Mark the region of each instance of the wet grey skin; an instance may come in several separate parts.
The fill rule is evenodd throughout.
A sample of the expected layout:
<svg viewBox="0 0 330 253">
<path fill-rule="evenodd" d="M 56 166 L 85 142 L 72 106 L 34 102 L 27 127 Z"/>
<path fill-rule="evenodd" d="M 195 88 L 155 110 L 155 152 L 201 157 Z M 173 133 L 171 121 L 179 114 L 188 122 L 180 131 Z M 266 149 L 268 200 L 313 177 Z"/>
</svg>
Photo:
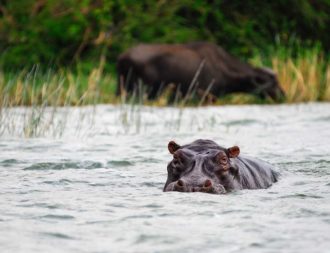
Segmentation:
<svg viewBox="0 0 330 253">
<path fill-rule="evenodd" d="M 169 152 L 173 155 L 173 159 L 169 163 L 167 167 L 168 175 L 163 191 L 167 192 L 169 191 L 188 192 L 201 192 L 217 194 L 224 194 L 233 190 L 250 189 L 264 189 L 269 187 L 274 183 L 278 181 L 279 173 L 268 163 L 259 159 L 239 155 L 240 151 L 239 147 L 235 146 L 228 148 L 221 147 L 212 140 L 204 140 L 200 139 L 186 145 L 181 146 L 171 140 L 168 145 Z"/>
</svg>

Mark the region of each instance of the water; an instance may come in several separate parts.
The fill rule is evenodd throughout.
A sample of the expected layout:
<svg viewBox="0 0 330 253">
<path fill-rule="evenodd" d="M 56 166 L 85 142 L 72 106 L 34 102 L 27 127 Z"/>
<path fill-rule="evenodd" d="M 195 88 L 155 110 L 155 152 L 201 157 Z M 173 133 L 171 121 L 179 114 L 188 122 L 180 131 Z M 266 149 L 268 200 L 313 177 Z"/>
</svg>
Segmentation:
<svg viewBox="0 0 330 253">
<path fill-rule="evenodd" d="M 15 129 L 3 127 L 0 143 L 0 252 L 7 252 L 314 252 L 330 252 L 330 104 L 302 104 L 298 105 L 259 106 L 231 106 L 179 109 L 167 108 L 99 106 L 95 108 L 64 108 L 58 112 L 52 127 L 39 127 L 39 138 L 23 138 L 24 120 L 16 121 Z M 162 188 L 166 179 L 166 165 L 171 158 L 167 150 L 168 141 L 174 139 L 180 144 L 188 143 L 198 138 L 209 138 L 224 146 L 239 145 L 243 154 L 255 156 L 274 164 L 282 174 L 280 181 L 271 188 L 264 190 L 246 190 L 219 196 L 202 193 L 163 193 Z M 23 112 L 27 108 L 17 108 L 10 111 L 12 123 Z M 61 138 L 55 132 L 61 130 Z"/>
</svg>

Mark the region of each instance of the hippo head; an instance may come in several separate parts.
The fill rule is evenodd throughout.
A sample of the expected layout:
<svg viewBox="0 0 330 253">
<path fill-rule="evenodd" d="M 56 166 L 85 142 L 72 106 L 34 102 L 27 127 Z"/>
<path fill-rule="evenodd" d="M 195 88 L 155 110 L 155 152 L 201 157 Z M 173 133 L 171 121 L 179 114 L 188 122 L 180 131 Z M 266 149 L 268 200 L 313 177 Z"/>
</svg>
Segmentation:
<svg viewBox="0 0 330 253">
<path fill-rule="evenodd" d="M 212 141 L 206 140 L 198 140 L 188 145 L 180 146 L 173 141 L 169 142 L 168 147 L 169 152 L 173 155 L 173 159 L 169 163 L 167 167 L 168 175 L 167 180 L 164 187 L 164 191 L 197 192 L 201 192 L 219 194 L 225 193 L 230 187 L 233 180 L 238 173 L 237 169 L 231 166 L 230 158 L 234 158 L 238 156 L 240 151 L 239 147 L 235 146 L 227 149 L 221 147 Z"/>
<path fill-rule="evenodd" d="M 270 69 L 266 68 L 254 68 L 254 74 L 252 78 L 252 83 L 254 87 L 254 92 L 258 95 L 263 98 L 269 97 L 273 99 L 274 100 L 278 100 L 284 97 L 285 94 L 280 86 L 279 82 L 275 73 L 275 72 Z"/>
</svg>

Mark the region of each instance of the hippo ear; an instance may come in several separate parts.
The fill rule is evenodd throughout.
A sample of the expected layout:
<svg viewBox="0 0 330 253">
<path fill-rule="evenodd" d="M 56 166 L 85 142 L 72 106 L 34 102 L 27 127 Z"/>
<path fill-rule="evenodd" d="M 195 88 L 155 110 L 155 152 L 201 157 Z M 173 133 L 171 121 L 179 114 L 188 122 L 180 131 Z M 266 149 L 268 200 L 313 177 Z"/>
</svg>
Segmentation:
<svg viewBox="0 0 330 253">
<path fill-rule="evenodd" d="M 240 150 L 238 146 L 235 146 L 231 147 L 227 149 L 229 157 L 232 158 L 234 158 L 238 156 L 240 152 Z"/>
<path fill-rule="evenodd" d="M 181 146 L 174 142 L 175 141 L 170 141 L 168 144 L 168 149 L 171 154 L 172 154 L 180 148 Z"/>
</svg>

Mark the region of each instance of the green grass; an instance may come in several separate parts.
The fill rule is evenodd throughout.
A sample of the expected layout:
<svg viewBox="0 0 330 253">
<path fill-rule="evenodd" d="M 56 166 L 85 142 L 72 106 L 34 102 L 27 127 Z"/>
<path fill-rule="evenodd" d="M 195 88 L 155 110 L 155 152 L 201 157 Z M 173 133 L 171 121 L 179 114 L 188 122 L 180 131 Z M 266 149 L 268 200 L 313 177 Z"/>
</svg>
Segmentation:
<svg viewBox="0 0 330 253">
<path fill-rule="evenodd" d="M 115 93 L 116 89 L 116 76 L 104 70 L 105 59 L 101 58 L 100 62 L 93 68 L 88 71 L 84 71 L 65 69 L 61 69 L 55 70 L 50 68 L 46 71 L 41 71 L 39 66 L 35 66 L 29 70 L 24 69 L 16 72 L 6 72 L 0 71 L 0 107 L 29 106 L 78 106 L 91 104 L 108 103 L 116 104 L 119 103 L 132 103 L 138 99 L 138 102 L 142 104 L 164 106 L 168 104 L 170 89 L 166 90 L 156 101 L 147 101 L 145 94 L 136 95 L 130 98 L 124 96 L 120 98 L 116 97 Z M 317 47 L 310 49 L 301 49 L 297 51 L 295 57 L 290 57 L 293 53 L 288 49 L 280 47 L 270 53 L 271 57 L 267 57 L 258 52 L 250 61 L 251 64 L 270 67 L 277 73 L 279 81 L 286 95 L 283 102 L 289 103 L 313 101 L 330 101 L 330 69 L 329 58 L 326 58 L 323 52 Z M 274 101 L 268 100 L 261 100 L 253 95 L 239 94 L 231 94 L 225 97 L 217 98 L 214 104 L 236 104 L 269 103 Z M 180 99 L 180 101 L 176 101 L 176 105 L 183 106 L 195 106 L 207 103 L 209 101 L 207 97 L 201 98 L 195 98 L 188 99 Z"/>
<path fill-rule="evenodd" d="M 250 62 L 259 65 L 267 64 L 277 73 L 278 79 L 286 95 L 284 102 L 288 103 L 292 103 L 314 101 L 330 101 L 330 56 L 323 51 L 319 45 L 315 45 L 314 47 L 307 49 L 296 45 L 294 50 L 291 48 L 282 47 L 279 45 L 268 54 L 272 57 L 261 57 L 261 54 L 257 54 Z"/>
<path fill-rule="evenodd" d="M 72 71 L 65 69 L 56 70 L 49 69 L 45 72 L 40 71 L 38 65 L 29 70 L 25 70 L 15 73 L 8 73 L 0 72 L 0 92 L 2 95 L 0 98 L 0 106 L 4 107 L 19 106 L 32 106 L 36 105 L 55 106 L 64 106 L 71 105 L 75 106 L 99 103 L 113 103 L 117 100 L 115 96 L 116 82 L 112 75 L 103 72 L 102 62 L 97 67 L 87 72 Z"/>
</svg>

